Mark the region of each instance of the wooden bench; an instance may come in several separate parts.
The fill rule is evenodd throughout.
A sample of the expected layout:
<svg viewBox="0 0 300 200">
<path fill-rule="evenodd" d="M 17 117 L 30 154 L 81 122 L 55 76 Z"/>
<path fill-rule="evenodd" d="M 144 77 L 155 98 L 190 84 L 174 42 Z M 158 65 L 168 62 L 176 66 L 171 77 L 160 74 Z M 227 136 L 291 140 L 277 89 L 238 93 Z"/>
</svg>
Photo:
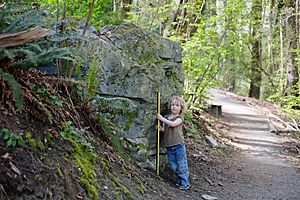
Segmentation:
<svg viewBox="0 0 300 200">
<path fill-rule="evenodd" d="M 220 117 L 222 114 L 222 105 L 217 105 L 213 104 L 209 106 L 209 113 L 215 117 Z"/>
</svg>

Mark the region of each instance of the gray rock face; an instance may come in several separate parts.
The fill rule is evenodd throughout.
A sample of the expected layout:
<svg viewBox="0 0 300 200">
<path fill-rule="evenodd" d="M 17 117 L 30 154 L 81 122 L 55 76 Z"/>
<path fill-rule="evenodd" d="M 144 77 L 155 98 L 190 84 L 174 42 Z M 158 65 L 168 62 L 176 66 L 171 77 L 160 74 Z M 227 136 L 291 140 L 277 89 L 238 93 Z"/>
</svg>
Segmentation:
<svg viewBox="0 0 300 200">
<path fill-rule="evenodd" d="M 108 98 L 116 104 L 122 105 L 129 109 L 132 114 L 117 115 L 117 119 L 121 134 L 121 136 L 131 143 L 130 150 L 132 156 L 138 164 L 144 167 L 153 167 L 155 149 L 156 137 L 155 123 L 156 119 L 156 95 L 159 90 L 161 94 L 161 107 L 162 113 L 166 113 L 166 106 L 169 99 L 174 95 L 182 95 L 184 76 L 181 57 L 181 49 L 179 45 L 152 33 L 143 30 L 132 24 L 123 24 L 115 27 L 111 26 L 107 26 L 101 29 L 99 36 L 90 35 L 93 41 L 86 45 L 88 51 L 92 51 L 98 57 L 101 64 L 101 71 L 98 76 L 100 83 L 98 90 L 100 97 Z"/>
</svg>

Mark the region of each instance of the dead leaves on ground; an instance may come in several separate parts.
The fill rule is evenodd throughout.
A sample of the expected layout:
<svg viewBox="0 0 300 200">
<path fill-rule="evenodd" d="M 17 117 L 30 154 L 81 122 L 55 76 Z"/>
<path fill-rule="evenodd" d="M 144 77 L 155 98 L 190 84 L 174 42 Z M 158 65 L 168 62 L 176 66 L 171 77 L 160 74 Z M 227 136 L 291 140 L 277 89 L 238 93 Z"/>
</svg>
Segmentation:
<svg viewBox="0 0 300 200">
<path fill-rule="evenodd" d="M 59 77 L 55 77 L 50 75 L 33 69 L 33 70 L 26 71 L 13 69 L 6 69 L 7 73 L 13 74 L 16 80 L 21 86 L 23 94 L 24 100 L 24 108 L 23 112 L 27 113 L 40 120 L 52 124 L 56 124 L 63 121 L 70 120 L 74 121 L 78 121 L 80 117 L 76 110 L 72 101 L 68 90 L 73 86 L 78 83 L 72 80 Z M 17 112 L 14 103 L 13 99 L 12 90 L 6 82 L 2 79 L 0 79 L 0 106 L 6 110 L 5 114 L 9 116 L 14 116 Z"/>
</svg>

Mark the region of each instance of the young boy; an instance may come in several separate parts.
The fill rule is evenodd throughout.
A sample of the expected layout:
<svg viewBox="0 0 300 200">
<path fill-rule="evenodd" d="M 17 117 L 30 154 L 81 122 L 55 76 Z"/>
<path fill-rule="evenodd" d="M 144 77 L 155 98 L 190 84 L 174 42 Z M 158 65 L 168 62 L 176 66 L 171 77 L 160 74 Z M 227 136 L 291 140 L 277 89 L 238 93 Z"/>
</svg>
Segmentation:
<svg viewBox="0 0 300 200">
<path fill-rule="evenodd" d="M 183 114 L 186 109 L 186 104 L 183 98 L 176 96 L 174 96 L 169 103 L 170 114 L 163 118 L 158 112 L 157 119 L 163 122 L 163 126 L 160 130 L 164 132 L 163 141 L 163 145 L 166 147 L 167 151 L 168 162 L 169 166 L 175 174 L 177 183 L 176 185 L 178 185 L 180 190 L 186 190 L 190 188 L 188 165 L 187 161 L 186 148 L 184 143 L 183 128 Z"/>
</svg>

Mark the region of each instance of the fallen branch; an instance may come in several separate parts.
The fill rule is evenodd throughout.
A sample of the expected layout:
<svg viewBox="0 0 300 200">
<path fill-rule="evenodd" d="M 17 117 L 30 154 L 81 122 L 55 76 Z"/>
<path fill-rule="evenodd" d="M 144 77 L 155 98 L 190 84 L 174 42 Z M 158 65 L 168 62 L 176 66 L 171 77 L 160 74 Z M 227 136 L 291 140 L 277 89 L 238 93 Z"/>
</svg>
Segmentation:
<svg viewBox="0 0 300 200">
<path fill-rule="evenodd" d="M 53 33 L 53 31 L 49 29 L 39 27 L 35 27 L 27 30 L 16 33 L 4 34 L 0 34 L 0 47 L 6 48 L 7 47 L 12 47 L 25 44 L 26 43 L 31 42 L 36 39 L 42 38 L 46 36 L 54 34 Z"/>
<path fill-rule="evenodd" d="M 9 200 L 9 198 L 2 184 L 0 184 L 0 199 L 7 200 Z"/>
<path fill-rule="evenodd" d="M 4 1 L 4 3 L 0 5 L 0 8 L 3 8 L 4 7 L 6 3 Z"/>
<path fill-rule="evenodd" d="M 283 131 L 287 132 L 292 131 L 297 131 L 297 129 L 292 126 L 287 122 L 283 120 L 271 113 L 268 113 L 267 116 L 268 116 L 270 121 L 273 125 L 276 124 L 277 126 L 277 127 L 275 126 L 278 132 L 282 132 Z M 278 130 L 278 126 L 279 124 L 271 120 L 273 119 L 270 118 L 273 118 L 282 123 L 285 126 L 281 126 L 280 128 L 284 127 L 284 130 Z"/>
<path fill-rule="evenodd" d="M 299 131 L 300 131 L 299 126 L 295 119 L 291 118 L 291 120 L 292 120 L 294 124 L 293 124 L 296 130 Z"/>
</svg>

